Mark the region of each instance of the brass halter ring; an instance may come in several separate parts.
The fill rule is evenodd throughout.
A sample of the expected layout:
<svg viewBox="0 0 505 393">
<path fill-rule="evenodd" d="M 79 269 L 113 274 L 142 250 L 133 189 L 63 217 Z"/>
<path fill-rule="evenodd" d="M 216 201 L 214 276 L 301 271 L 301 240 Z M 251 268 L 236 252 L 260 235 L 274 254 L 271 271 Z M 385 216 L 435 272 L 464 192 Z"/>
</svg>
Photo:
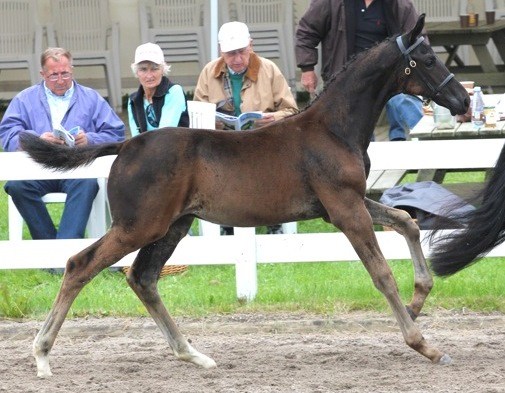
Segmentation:
<svg viewBox="0 0 505 393">
<path fill-rule="evenodd" d="M 412 58 L 409 62 L 409 66 L 411 67 L 406 67 L 405 69 L 405 73 L 406 75 L 410 75 L 411 73 L 411 68 L 415 68 L 417 64 L 416 63 Z"/>
</svg>

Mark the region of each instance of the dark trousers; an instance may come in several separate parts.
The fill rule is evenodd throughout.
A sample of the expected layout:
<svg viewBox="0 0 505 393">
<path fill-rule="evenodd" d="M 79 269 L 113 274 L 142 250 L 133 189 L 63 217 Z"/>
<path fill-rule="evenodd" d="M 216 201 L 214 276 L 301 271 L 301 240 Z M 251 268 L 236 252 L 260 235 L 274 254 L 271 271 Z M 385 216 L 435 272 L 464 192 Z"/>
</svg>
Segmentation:
<svg viewBox="0 0 505 393">
<path fill-rule="evenodd" d="M 64 179 L 60 180 L 50 180 L 8 181 L 3 188 L 12 198 L 18 210 L 27 224 L 33 239 L 75 239 L 84 237 L 86 225 L 88 220 L 94 199 L 98 191 L 98 184 L 96 179 Z M 65 205 L 58 232 L 42 199 L 44 195 L 54 192 L 62 192 L 67 194 Z"/>
</svg>

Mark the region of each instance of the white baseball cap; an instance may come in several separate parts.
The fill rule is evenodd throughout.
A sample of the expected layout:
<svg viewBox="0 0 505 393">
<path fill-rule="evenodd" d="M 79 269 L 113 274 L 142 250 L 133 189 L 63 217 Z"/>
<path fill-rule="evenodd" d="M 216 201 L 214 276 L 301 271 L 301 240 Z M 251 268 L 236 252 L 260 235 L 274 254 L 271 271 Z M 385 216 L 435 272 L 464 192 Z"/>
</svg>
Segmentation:
<svg viewBox="0 0 505 393">
<path fill-rule="evenodd" d="M 250 34 L 247 25 L 243 23 L 234 21 L 223 24 L 220 29 L 218 35 L 218 41 L 222 52 L 228 52 L 239 49 L 247 47 L 250 43 Z"/>
<path fill-rule="evenodd" d="M 138 64 L 144 61 L 149 61 L 160 65 L 165 63 L 164 56 L 163 52 L 159 45 L 150 42 L 141 45 L 136 48 L 135 55 L 135 60 L 134 64 Z"/>
</svg>

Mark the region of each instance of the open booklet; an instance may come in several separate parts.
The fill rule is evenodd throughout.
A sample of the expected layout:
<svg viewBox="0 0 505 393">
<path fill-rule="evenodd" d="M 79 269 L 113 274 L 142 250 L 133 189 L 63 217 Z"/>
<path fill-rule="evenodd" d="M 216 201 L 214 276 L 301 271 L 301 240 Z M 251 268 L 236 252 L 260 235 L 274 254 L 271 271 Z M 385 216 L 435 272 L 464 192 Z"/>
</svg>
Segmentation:
<svg viewBox="0 0 505 393">
<path fill-rule="evenodd" d="M 218 112 L 216 112 L 216 121 L 221 121 L 224 125 L 224 129 L 242 130 L 246 130 L 252 128 L 254 124 L 255 120 L 262 118 L 262 112 L 247 112 L 243 113 L 238 116 L 229 115 Z"/>
<path fill-rule="evenodd" d="M 80 127 L 78 126 L 74 127 L 69 130 L 67 130 L 60 124 L 61 125 L 57 128 L 53 129 L 53 134 L 55 137 L 63 140 L 67 146 L 74 147 L 75 143 L 75 137 L 73 137 L 79 133 Z"/>
</svg>

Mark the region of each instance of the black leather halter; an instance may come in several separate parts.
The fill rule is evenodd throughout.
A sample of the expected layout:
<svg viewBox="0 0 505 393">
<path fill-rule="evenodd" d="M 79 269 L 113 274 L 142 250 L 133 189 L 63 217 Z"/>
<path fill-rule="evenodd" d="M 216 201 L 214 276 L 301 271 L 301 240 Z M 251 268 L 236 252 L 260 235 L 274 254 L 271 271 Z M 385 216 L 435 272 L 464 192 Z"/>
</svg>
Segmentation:
<svg viewBox="0 0 505 393">
<path fill-rule="evenodd" d="M 420 36 L 409 48 L 406 48 L 404 44 L 401 35 L 396 40 L 398 46 L 408 64 L 404 71 L 406 75 L 410 75 L 411 69 L 415 69 L 416 65 L 417 65 L 410 55 L 410 53 L 416 48 L 424 41 L 424 37 Z M 419 76 L 423 82 L 432 92 L 434 97 L 439 94 L 442 88 L 454 77 L 454 73 L 450 73 L 436 88 L 419 72 Z"/>
</svg>

